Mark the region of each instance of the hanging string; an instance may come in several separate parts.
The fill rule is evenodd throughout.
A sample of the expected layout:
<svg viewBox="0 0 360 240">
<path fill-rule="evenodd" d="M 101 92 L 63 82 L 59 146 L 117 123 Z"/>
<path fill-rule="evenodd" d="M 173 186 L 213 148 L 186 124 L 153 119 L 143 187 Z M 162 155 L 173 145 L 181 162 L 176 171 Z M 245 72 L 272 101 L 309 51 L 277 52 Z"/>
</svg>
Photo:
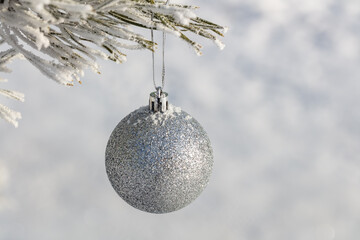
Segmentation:
<svg viewBox="0 0 360 240">
<path fill-rule="evenodd" d="M 164 31 L 163 32 L 163 38 L 162 47 L 163 45 L 162 50 L 162 89 L 164 88 L 165 82 L 165 45 L 166 35 Z"/>
<path fill-rule="evenodd" d="M 156 90 L 157 90 L 160 88 L 161 91 L 164 88 L 165 84 L 165 46 L 166 38 L 166 34 L 163 30 L 162 50 L 162 83 L 161 87 L 156 85 L 155 74 L 155 50 L 153 46 L 152 57 L 152 63 L 153 79 L 153 83 Z M 154 36 L 153 25 L 151 28 L 151 41 L 154 42 Z M 151 21 L 153 22 L 154 14 L 152 11 L 151 17 Z M 169 0 L 167 0 L 165 4 L 166 6 L 171 1 Z"/>
<path fill-rule="evenodd" d="M 156 90 L 157 86 L 156 88 L 155 76 L 155 55 L 154 57 L 155 49 L 155 45 L 153 45 L 152 50 L 152 67 L 153 83 Z M 154 44 L 154 39 L 153 26 L 151 28 L 151 40 Z M 151 20 L 153 23 L 153 18 L 154 14 L 153 12 L 151 15 Z"/>
</svg>

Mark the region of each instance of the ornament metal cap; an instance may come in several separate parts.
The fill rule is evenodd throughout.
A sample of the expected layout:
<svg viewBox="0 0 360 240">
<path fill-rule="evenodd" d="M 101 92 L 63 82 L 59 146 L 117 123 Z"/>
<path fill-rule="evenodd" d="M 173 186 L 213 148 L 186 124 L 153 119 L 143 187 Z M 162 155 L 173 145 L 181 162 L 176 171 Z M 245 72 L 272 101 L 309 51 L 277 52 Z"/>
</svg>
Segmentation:
<svg viewBox="0 0 360 240">
<path fill-rule="evenodd" d="M 149 103 L 149 107 L 151 111 L 156 112 L 162 112 L 162 113 L 167 111 L 169 106 L 168 105 L 168 93 L 164 92 L 163 92 L 161 87 L 158 87 L 156 92 L 154 92 L 150 93 Z"/>
</svg>

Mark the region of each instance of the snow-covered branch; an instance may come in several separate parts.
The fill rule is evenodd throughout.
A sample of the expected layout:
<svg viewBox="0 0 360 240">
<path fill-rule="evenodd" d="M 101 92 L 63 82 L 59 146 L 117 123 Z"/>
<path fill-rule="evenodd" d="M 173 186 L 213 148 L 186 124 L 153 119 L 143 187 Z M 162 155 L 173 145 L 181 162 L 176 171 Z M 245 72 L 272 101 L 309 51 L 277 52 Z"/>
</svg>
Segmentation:
<svg viewBox="0 0 360 240">
<path fill-rule="evenodd" d="M 201 54 L 201 45 L 193 40 L 186 34 L 190 32 L 214 41 L 221 49 L 223 45 L 219 39 L 225 29 L 218 25 L 197 17 L 193 10 L 197 7 L 174 4 L 166 5 L 164 1 L 144 0 L 90 0 L 86 1 L 80 0 L 2 0 L 0 4 L 0 45 L 8 47 L 5 51 L 0 53 L 0 71 L 9 71 L 6 65 L 11 59 L 17 56 L 22 56 L 40 70 L 43 74 L 61 84 L 71 86 L 76 82 L 80 82 L 80 78 L 84 73 L 84 69 L 90 68 L 99 73 L 96 59 L 100 57 L 119 63 L 126 61 L 126 55 L 123 51 L 127 49 L 148 49 L 155 52 L 155 43 L 135 31 L 137 27 L 165 31 L 181 38 L 193 47 L 197 54 Z M 17 125 L 16 119 L 21 115 L 11 114 L 10 110 L 0 106 L 0 116 Z M 7 96 L 19 96 L 19 94 L 6 90 L 0 90 L 1 93 Z"/>
</svg>

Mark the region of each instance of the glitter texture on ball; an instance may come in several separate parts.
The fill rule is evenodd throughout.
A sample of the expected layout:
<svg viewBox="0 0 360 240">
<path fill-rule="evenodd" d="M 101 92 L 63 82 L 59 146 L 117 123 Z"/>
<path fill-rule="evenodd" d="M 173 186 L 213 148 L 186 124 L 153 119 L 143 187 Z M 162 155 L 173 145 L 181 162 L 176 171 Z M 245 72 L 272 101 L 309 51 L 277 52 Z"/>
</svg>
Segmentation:
<svg viewBox="0 0 360 240">
<path fill-rule="evenodd" d="M 179 108 L 169 105 L 169 110 L 163 113 L 159 112 L 153 112 L 147 107 L 142 107 L 126 116 L 114 129 L 107 144 L 105 165 L 110 182 L 117 193 L 130 205 L 140 210 L 152 213 L 166 213 L 178 210 L 188 205 L 197 198 L 207 185 L 212 170 L 213 160 L 213 154 L 209 138 L 199 123 L 191 116 Z"/>
</svg>

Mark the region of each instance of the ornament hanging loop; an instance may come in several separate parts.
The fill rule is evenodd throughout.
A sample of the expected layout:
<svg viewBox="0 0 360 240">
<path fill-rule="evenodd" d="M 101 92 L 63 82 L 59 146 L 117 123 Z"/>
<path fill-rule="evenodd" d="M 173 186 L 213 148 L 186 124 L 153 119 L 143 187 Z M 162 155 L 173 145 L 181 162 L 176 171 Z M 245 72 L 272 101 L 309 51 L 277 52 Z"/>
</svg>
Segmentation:
<svg viewBox="0 0 360 240">
<path fill-rule="evenodd" d="M 149 107 L 151 111 L 156 112 L 160 112 L 162 113 L 167 111 L 168 109 L 168 93 L 164 92 L 163 92 L 161 87 L 157 87 L 156 90 L 158 91 L 150 93 L 149 103 Z"/>
<path fill-rule="evenodd" d="M 162 84 L 161 89 L 163 89 L 165 85 L 165 47 L 166 35 L 165 31 L 163 31 L 162 46 Z M 160 87 L 157 87 L 155 79 L 155 50 L 153 47 L 152 52 L 152 66 L 153 78 L 153 82 L 155 89 L 158 89 Z M 154 42 L 154 29 L 152 25 L 151 30 L 151 41 Z M 153 22 L 154 17 L 154 13 L 152 11 L 151 16 L 151 21 Z M 167 6 L 169 4 L 170 0 L 168 0 L 165 2 L 165 6 Z"/>
<path fill-rule="evenodd" d="M 150 95 L 149 102 L 149 107 L 151 111 L 156 112 L 160 112 L 162 113 L 167 111 L 168 109 L 168 95 L 167 93 L 162 91 L 165 85 L 165 45 L 166 35 L 164 31 L 163 30 L 163 34 L 162 55 L 162 85 L 161 87 L 156 85 L 155 78 L 155 58 L 154 54 L 155 50 L 153 48 L 152 55 L 152 61 L 153 79 L 153 83 L 156 90 L 156 92 L 152 92 Z M 151 27 L 151 41 L 154 42 L 154 38 L 153 27 Z M 151 17 L 151 21 L 153 21 L 154 15 L 152 12 Z M 170 0 L 167 0 L 165 4 L 167 6 Z"/>
</svg>

